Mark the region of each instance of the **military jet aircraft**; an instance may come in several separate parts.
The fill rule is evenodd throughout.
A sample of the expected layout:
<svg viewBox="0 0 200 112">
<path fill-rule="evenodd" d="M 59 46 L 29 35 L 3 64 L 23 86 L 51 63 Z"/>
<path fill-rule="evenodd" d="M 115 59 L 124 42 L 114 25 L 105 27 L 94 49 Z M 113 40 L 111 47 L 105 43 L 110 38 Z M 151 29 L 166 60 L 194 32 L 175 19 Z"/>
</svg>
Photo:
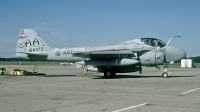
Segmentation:
<svg viewBox="0 0 200 112">
<path fill-rule="evenodd" d="M 71 62 L 76 62 L 76 64 L 84 65 L 89 66 L 87 70 L 102 72 L 105 77 L 112 77 L 116 75 L 116 73 L 136 72 L 137 71 L 142 72 L 142 66 L 154 66 L 162 71 L 162 77 L 168 77 L 168 73 L 166 69 L 162 69 L 157 66 L 162 65 L 168 63 L 173 64 L 173 63 L 182 59 L 186 57 L 186 52 L 179 48 L 170 45 L 170 44 L 174 37 L 181 37 L 179 36 L 175 36 L 171 37 L 167 44 L 161 40 L 154 38 L 140 38 L 119 43 L 106 45 L 88 47 L 66 48 L 50 48 L 47 43 L 43 40 L 35 30 L 31 29 L 21 29 L 18 37 L 18 41 L 16 51 L 16 57 L 31 58 L 46 60 L 57 60 Z"/>
</svg>

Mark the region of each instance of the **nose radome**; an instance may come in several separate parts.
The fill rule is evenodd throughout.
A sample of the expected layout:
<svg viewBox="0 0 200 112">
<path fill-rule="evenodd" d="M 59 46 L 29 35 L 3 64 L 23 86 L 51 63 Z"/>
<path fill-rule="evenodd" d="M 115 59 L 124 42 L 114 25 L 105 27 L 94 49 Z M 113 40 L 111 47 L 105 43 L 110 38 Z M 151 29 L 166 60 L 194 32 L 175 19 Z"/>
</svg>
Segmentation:
<svg viewBox="0 0 200 112">
<path fill-rule="evenodd" d="M 179 48 L 180 60 L 187 57 L 185 56 L 187 55 L 185 51 Z"/>
<path fill-rule="evenodd" d="M 166 49 L 166 61 L 169 62 L 174 61 L 178 61 L 186 57 L 186 52 L 183 50 L 179 48 L 172 46 L 167 46 Z"/>
</svg>

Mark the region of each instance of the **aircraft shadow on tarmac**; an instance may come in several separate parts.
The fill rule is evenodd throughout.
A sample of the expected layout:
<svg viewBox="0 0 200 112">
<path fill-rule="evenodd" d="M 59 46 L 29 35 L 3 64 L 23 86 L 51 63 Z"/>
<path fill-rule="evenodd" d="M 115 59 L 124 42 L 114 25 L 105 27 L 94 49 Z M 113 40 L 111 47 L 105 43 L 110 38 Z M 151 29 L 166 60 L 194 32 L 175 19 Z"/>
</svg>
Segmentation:
<svg viewBox="0 0 200 112">
<path fill-rule="evenodd" d="M 70 75 L 63 74 L 59 75 L 45 75 L 45 77 L 78 77 L 76 76 L 80 77 L 85 76 L 83 77 L 88 77 L 88 76 L 93 78 L 91 79 L 118 79 L 133 78 L 157 78 L 155 77 L 159 78 L 162 78 L 162 76 L 156 75 L 157 76 L 147 75 L 119 75 L 121 74 L 114 76 L 116 77 L 104 77 L 103 75 L 101 76 L 98 75 L 98 76 L 92 74 L 86 75 Z M 169 76 L 166 78 L 174 78 L 189 77 L 197 77 L 195 76 Z"/>
<path fill-rule="evenodd" d="M 147 76 L 141 75 L 117 75 L 114 77 L 109 78 L 102 76 L 96 76 L 93 78 L 91 79 L 117 79 L 130 78 L 156 78 L 154 77 L 162 78 L 162 76 L 154 76 L 150 75 L 152 76 L 145 75 Z M 175 78 L 180 77 L 178 78 L 185 77 L 196 77 L 194 76 L 169 76 L 166 78 Z"/>
<path fill-rule="evenodd" d="M 64 75 L 45 75 L 45 77 L 73 77 L 78 75 L 66 75 L 62 74 Z"/>
</svg>

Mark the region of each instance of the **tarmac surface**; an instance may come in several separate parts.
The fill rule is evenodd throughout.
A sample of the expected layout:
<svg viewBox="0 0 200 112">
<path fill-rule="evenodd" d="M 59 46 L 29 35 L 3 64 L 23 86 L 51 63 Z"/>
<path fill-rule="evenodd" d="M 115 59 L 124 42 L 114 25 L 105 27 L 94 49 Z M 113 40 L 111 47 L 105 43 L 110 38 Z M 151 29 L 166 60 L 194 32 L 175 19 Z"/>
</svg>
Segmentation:
<svg viewBox="0 0 200 112">
<path fill-rule="evenodd" d="M 162 78 L 160 71 L 155 68 L 143 67 L 143 74 L 136 73 L 117 73 L 115 78 L 104 78 L 102 73 L 88 72 L 87 75 L 81 75 L 81 69 L 78 69 L 73 66 L 38 66 L 38 72 L 46 73 L 48 76 L 18 76 L 0 75 L 0 112 L 200 112 L 200 69 L 196 68 L 169 68 L 168 70 L 172 72 L 168 78 Z M 32 65 L 0 65 L 0 67 L 5 67 L 8 72 L 16 68 L 30 71 L 34 70 Z"/>
</svg>

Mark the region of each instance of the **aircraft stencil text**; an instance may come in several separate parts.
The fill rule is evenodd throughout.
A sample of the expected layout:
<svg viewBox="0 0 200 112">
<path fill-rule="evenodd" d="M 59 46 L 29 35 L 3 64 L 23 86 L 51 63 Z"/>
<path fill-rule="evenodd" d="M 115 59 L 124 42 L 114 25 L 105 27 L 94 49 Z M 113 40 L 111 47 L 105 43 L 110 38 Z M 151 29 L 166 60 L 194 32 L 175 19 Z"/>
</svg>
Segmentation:
<svg viewBox="0 0 200 112">
<path fill-rule="evenodd" d="M 34 41 L 32 41 L 28 39 L 25 41 L 25 46 L 28 47 L 33 46 L 37 46 L 41 45 L 42 44 L 42 46 L 43 46 L 42 42 L 40 45 L 40 43 L 38 39 L 36 38 L 34 39 L 32 40 Z"/>
<path fill-rule="evenodd" d="M 35 47 L 33 48 L 29 48 L 28 50 L 29 52 L 33 52 L 44 51 L 44 47 Z"/>
</svg>

